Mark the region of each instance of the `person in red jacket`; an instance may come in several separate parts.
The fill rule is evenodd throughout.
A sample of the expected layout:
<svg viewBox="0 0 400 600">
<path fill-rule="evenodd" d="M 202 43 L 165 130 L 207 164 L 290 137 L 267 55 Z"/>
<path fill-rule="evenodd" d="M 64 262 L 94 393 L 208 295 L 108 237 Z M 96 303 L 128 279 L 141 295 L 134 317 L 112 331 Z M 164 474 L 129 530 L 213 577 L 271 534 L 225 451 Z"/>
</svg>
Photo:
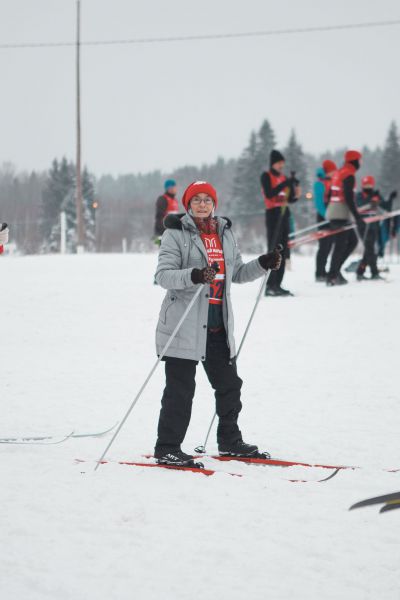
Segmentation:
<svg viewBox="0 0 400 600">
<path fill-rule="evenodd" d="M 285 269 L 285 258 L 288 258 L 288 244 L 290 229 L 290 212 L 288 205 L 296 202 L 299 198 L 301 194 L 301 189 L 294 173 L 289 178 L 284 175 L 285 157 L 277 150 L 272 150 L 270 157 L 270 170 L 261 174 L 261 183 L 266 210 L 266 220 L 268 251 L 272 252 L 278 244 L 282 245 L 284 258 L 279 269 L 271 273 L 268 279 L 265 294 L 267 296 L 289 296 L 294 294 L 282 288 L 281 285 L 284 275 Z"/>
<path fill-rule="evenodd" d="M 6 223 L 1 223 L 0 221 L 0 253 L 1 255 L 4 251 L 4 245 L 8 242 L 9 236 L 9 231 L 8 227 Z"/>
<path fill-rule="evenodd" d="M 365 228 L 365 224 L 355 204 L 356 171 L 360 168 L 362 155 L 357 150 L 350 150 L 345 153 L 344 164 L 341 168 L 334 172 L 331 181 L 331 185 L 328 209 L 326 215 L 332 230 L 340 229 L 351 223 L 351 216 L 353 216 L 357 224 L 362 239 Z M 341 273 L 341 267 L 357 246 L 358 239 L 354 229 L 352 229 L 339 233 L 334 238 L 334 248 L 331 260 L 330 268 L 327 279 L 327 286 L 342 285 L 348 283 Z"/>
<path fill-rule="evenodd" d="M 167 179 L 164 184 L 165 193 L 158 197 L 156 204 L 155 227 L 154 226 L 155 242 L 159 245 L 161 237 L 165 230 L 164 223 L 164 218 L 170 214 L 177 214 L 179 211 L 179 206 L 177 198 L 176 200 L 177 190 L 177 186 L 176 181 L 172 179 Z"/>
</svg>

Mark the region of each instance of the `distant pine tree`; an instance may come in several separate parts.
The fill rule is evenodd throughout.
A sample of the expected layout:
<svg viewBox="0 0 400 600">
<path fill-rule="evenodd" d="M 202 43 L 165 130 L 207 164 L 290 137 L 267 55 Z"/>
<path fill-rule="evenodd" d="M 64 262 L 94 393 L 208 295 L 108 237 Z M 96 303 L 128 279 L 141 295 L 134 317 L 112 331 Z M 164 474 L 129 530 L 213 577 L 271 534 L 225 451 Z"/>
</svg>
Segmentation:
<svg viewBox="0 0 400 600">
<path fill-rule="evenodd" d="M 47 176 L 42 194 L 41 219 L 41 230 L 44 237 L 44 250 L 45 250 L 53 229 L 55 225 L 59 222 L 61 209 L 65 197 L 73 184 L 73 174 L 72 176 L 70 165 L 64 156 L 60 163 L 56 158 L 53 162 Z"/>
<path fill-rule="evenodd" d="M 300 185 L 302 190 L 302 197 L 294 207 L 293 214 L 298 227 L 308 226 L 314 218 L 314 211 L 312 201 L 309 199 L 305 200 L 306 193 L 310 191 L 310 176 L 308 170 L 309 161 L 304 153 L 301 145 L 298 141 L 294 130 L 291 131 L 288 143 L 283 153 L 286 159 L 285 172 L 288 176 L 292 172 L 296 172 L 296 178 L 300 181 Z"/>
<path fill-rule="evenodd" d="M 60 162 L 54 160 L 48 174 L 42 196 L 42 232 L 45 238 L 42 247 L 42 252 L 60 252 L 60 218 L 61 212 L 66 212 L 67 228 L 67 251 L 71 253 L 76 251 L 77 241 L 76 202 L 76 172 L 74 164 L 64 157 Z M 95 194 L 93 178 L 85 167 L 82 176 L 82 191 L 84 204 L 83 211 L 83 216 L 85 223 L 85 248 L 90 251 L 95 250 L 95 217 L 93 205 Z"/>
<path fill-rule="evenodd" d="M 294 130 L 292 130 L 288 143 L 283 152 L 286 160 L 285 169 L 286 174 L 289 175 L 292 171 L 296 172 L 296 176 L 300 183 L 304 195 L 310 188 L 310 177 L 308 171 L 308 167 L 307 160 L 302 147 L 298 141 Z"/>
<path fill-rule="evenodd" d="M 257 140 L 257 160 L 258 182 L 258 186 L 260 190 L 260 184 L 259 180 L 262 173 L 263 172 L 269 169 L 269 160 L 271 151 L 276 147 L 276 139 L 275 134 L 268 120 L 264 120 L 258 133 Z"/>
<path fill-rule="evenodd" d="M 385 145 L 382 153 L 380 173 L 379 176 L 379 186 L 381 191 L 386 198 L 389 195 L 391 191 L 396 190 L 400 193 L 400 143 L 398 129 L 396 123 L 392 122 L 390 126 Z"/>
<path fill-rule="evenodd" d="M 269 159 L 269 155 L 275 144 L 275 135 L 268 121 L 265 120 L 257 133 L 253 132 L 251 133 L 248 145 L 243 152 L 238 161 L 235 174 L 233 189 L 234 205 L 232 207 L 235 213 L 240 214 L 244 213 L 249 215 L 257 213 L 262 209 L 262 196 L 260 178 L 262 172 L 268 169 Z"/>
<path fill-rule="evenodd" d="M 66 204 L 66 200 L 74 186 L 74 173 L 73 166 L 64 156 L 61 161 L 54 160 L 48 174 L 44 189 L 42 195 L 42 232 L 44 236 L 44 241 L 42 247 L 42 252 L 58 252 L 60 248 L 60 215 Z"/>
<path fill-rule="evenodd" d="M 96 210 L 94 206 L 95 196 L 95 185 L 93 176 L 89 172 L 85 166 L 82 175 L 82 192 L 84 205 L 83 214 L 85 225 L 85 248 L 89 251 L 95 251 L 96 247 L 95 228 Z"/>
</svg>

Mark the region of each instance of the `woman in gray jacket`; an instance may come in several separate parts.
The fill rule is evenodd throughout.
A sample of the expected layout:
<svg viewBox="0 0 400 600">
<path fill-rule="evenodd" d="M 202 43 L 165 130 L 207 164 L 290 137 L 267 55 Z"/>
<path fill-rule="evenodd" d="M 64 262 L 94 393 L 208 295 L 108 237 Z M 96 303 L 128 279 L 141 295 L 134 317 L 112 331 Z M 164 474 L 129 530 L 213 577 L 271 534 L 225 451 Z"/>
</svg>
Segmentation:
<svg viewBox="0 0 400 600">
<path fill-rule="evenodd" d="M 244 443 L 237 421 L 242 407 L 240 396 L 242 382 L 237 373 L 235 359 L 236 353 L 233 332 L 234 322 L 230 293 L 231 283 L 245 283 L 263 276 L 268 269 L 278 270 L 282 260 L 280 252 L 276 250 L 244 264 L 228 219 L 213 216 L 218 203 L 216 190 L 208 182 L 194 182 L 186 190 L 182 199 L 186 214 L 167 216 L 164 222 L 166 230 L 162 237 L 157 269 L 155 277 L 157 283 L 167 290 L 160 312 L 156 333 L 157 354 L 160 354 L 199 286 L 205 284 L 203 289 L 169 348 L 165 357 L 166 386 L 164 390 L 158 426 L 158 437 L 155 448 L 155 457 L 159 463 L 186 466 L 200 465 L 193 461 L 193 456 L 183 453 L 181 448 L 190 420 L 195 387 L 196 365 L 201 361 L 215 393 L 217 414 L 219 418 L 217 441 L 220 454 L 238 456 L 258 456 L 258 446 Z"/>
</svg>

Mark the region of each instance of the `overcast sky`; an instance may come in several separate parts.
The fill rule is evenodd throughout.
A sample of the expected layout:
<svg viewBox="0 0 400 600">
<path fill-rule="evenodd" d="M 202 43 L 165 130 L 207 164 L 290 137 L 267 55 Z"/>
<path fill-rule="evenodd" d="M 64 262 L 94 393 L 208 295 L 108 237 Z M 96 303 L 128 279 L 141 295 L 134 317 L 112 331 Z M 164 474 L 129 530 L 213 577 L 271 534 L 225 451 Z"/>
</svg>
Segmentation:
<svg viewBox="0 0 400 600">
<path fill-rule="evenodd" d="M 217 156 L 237 157 L 246 144 L 251 130 L 259 127 L 264 117 L 269 119 L 277 134 L 279 144 L 284 145 L 293 126 L 306 150 L 314 152 L 345 145 L 354 147 L 383 144 L 391 119 L 400 123 L 399 81 L 400 26 L 363 30 L 302 34 L 260 38 L 143 45 L 88 47 L 82 49 L 82 87 L 83 149 L 84 162 L 98 175 L 107 172 L 113 174 L 161 169 L 165 172 L 180 165 L 215 161 Z M 385 20 L 400 17 L 400 0 L 109 0 L 82 0 L 82 40 L 110 39 L 250 31 Z M 1 78 L 0 107 L 0 161 L 13 161 L 19 169 L 46 169 L 55 156 L 75 157 L 74 48 L 46 48 L 41 49 L 0 49 Z M 0 0 L 0 42 L 73 41 L 75 34 L 75 0 Z"/>
</svg>

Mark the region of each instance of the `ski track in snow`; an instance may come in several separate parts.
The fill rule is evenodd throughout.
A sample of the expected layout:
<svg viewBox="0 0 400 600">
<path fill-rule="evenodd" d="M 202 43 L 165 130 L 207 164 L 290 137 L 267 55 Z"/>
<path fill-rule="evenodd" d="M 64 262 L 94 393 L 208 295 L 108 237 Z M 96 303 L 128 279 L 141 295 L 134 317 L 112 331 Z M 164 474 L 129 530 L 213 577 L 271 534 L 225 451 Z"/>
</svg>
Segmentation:
<svg viewBox="0 0 400 600">
<path fill-rule="evenodd" d="M 300 468 L 284 469 L 230 463 L 214 465 L 219 469 L 247 475 L 241 478 L 218 474 L 208 478 L 194 474 L 107 464 L 93 474 L 93 466 L 109 439 L 74 439 L 58 446 L 1 446 L 0 597 L 18 600 L 126 600 L 134 598 L 146 600 L 265 600 L 339 600 L 398 600 L 400 591 L 399 511 L 379 516 L 377 506 L 348 513 L 349 506 L 362 498 L 400 490 L 400 474 L 384 473 L 380 467 L 400 467 L 397 362 L 398 357 L 400 266 L 391 266 L 392 283 L 356 282 L 333 290 L 313 282 L 313 259 L 295 256 L 284 284 L 298 294 L 295 298 L 262 299 L 238 366 L 244 382 L 241 427 L 246 441 L 254 442 L 277 458 L 364 466 L 362 470 L 341 472 L 328 483 L 293 484 L 282 477 L 319 478 L 328 473 Z M 2 259 L 1 332 L 1 436 L 56 434 L 104 429 L 122 417 L 155 360 L 154 331 L 164 291 L 151 284 L 157 255 L 43 256 Z M 108 455 L 111 460 L 130 460 L 153 449 L 164 372 L 161 366 Z M 193 414 L 184 449 L 190 451 L 203 440 L 213 411 L 213 396 L 200 365 Z M 233 287 L 237 343 L 245 326 L 259 287 L 259 282 Z M 216 451 L 214 431 L 208 450 Z M 75 465 L 74 458 L 88 459 L 87 463 Z"/>
</svg>

